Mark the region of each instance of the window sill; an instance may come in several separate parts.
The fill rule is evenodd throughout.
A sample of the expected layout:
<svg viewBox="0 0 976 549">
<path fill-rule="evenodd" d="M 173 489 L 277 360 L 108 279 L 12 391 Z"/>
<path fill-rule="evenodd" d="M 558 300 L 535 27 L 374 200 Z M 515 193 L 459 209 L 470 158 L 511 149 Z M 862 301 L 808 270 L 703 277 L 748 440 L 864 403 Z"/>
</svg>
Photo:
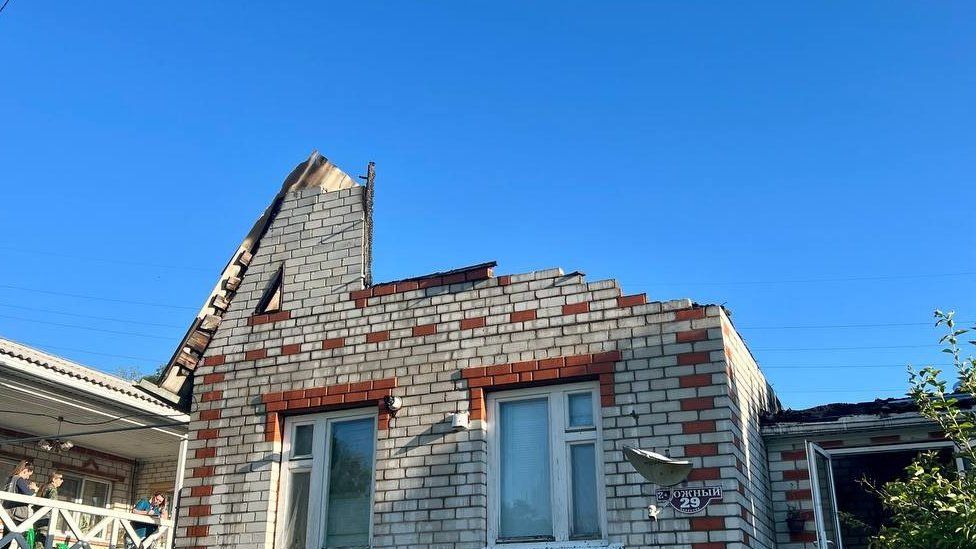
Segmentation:
<svg viewBox="0 0 976 549">
<path fill-rule="evenodd" d="M 496 543 L 488 545 L 485 549 L 591 549 L 595 548 L 610 549 L 624 549 L 623 544 L 617 543 L 611 543 L 606 540 L 571 540 L 569 541 L 555 541 Z"/>
</svg>

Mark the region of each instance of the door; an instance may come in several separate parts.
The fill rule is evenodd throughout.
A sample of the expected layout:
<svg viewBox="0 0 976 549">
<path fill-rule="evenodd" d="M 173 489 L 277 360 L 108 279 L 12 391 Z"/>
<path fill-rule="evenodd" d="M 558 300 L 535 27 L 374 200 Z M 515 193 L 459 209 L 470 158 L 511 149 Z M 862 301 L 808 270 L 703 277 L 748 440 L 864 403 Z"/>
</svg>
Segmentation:
<svg viewBox="0 0 976 549">
<path fill-rule="evenodd" d="M 807 453 L 814 507 L 819 549 L 842 549 L 842 544 L 834 483 L 830 456 L 824 449 L 812 442 L 807 442 Z"/>
</svg>

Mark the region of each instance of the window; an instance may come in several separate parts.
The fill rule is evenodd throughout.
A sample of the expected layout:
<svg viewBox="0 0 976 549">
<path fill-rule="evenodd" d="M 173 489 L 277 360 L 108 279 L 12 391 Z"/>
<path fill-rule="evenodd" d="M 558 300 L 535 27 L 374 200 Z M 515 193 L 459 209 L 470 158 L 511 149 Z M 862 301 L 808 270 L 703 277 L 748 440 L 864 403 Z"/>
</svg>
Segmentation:
<svg viewBox="0 0 976 549">
<path fill-rule="evenodd" d="M 111 483 L 107 481 L 65 473 L 61 473 L 64 481 L 58 491 L 59 500 L 104 508 L 109 506 L 111 491 Z M 72 515 L 80 528 L 87 530 L 96 524 L 101 517 L 95 515 L 78 513 Z M 107 533 L 103 531 L 98 535 L 96 539 L 107 539 Z"/>
<path fill-rule="evenodd" d="M 283 447 L 278 519 L 279 542 L 275 546 L 290 549 L 314 549 L 365 548 L 370 547 L 374 477 L 374 452 L 376 433 L 376 414 L 352 410 L 342 412 L 294 417 L 286 420 Z"/>
<path fill-rule="evenodd" d="M 565 542 L 577 546 L 587 539 L 596 544 L 604 539 L 604 505 L 598 386 L 594 382 L 505 392 L 489 395 L 490 444 L 489 493 L 489 537 L 493 544 L 527 544 L 545 542 Z"/>
</svg>

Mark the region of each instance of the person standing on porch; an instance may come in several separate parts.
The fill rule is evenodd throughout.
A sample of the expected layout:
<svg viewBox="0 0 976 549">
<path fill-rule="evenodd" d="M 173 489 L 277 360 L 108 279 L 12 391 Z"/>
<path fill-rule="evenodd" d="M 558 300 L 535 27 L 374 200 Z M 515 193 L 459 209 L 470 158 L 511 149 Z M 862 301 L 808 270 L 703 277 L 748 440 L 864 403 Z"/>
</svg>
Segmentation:
<svg viewBox="0 0 976 549">
<path fill-rule="evenodd" d="M 143 498 L 133 507 L 132 512 L 138 514 L 158 517 L 165 520 L 168 516 L 166 505 L 166 498 L 164 494 L 156 491 L 150 499 Z M 139 523 L 134 529 L 136 534 L 143 539 L 157 532 L 159 527 L 154 524 Z"/>
<path fill-rule="evenodd" d="M 7 491 L 20 495 L 33 496 L 36 492 L 38 488 L 34 482 L 29 481 L 34 471 L 33 463 L 27 460 L 21 460 L 11 474 L 5 487 Z M 31 513 L 31 508 L 29 504 L 17 502 L 6 502 L 2 505 L 10 514 L 13 519 L 18 523 L 23 521 L 30 517 Z M 12 544 L 8 543 L 1 547 L 5 549 Z"/>
<path fill-rule="evenodd" d="M 49 475 L 47 482 L 42 485 L 38 491 L 37 496 L 58 501 L 58 489 L 63 483 L 63 477 L 59 472 L 55 471 Z M 50 518 L 39 519 L 35 524 L 35 528 L 36 534 L 35 543 L 40 543 L 43 547 L 49 532 Z"/>
</svg>

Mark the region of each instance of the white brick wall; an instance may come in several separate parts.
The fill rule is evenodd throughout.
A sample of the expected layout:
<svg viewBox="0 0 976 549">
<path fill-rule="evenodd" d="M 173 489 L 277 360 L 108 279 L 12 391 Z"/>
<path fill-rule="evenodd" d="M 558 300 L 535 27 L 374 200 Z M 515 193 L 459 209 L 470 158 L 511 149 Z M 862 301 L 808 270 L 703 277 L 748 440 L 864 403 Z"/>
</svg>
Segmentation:
<svg viewBox="0 0 976 549">
<path fill-rule="evenodd" d="M 585 282 L 580 274 L 565 275 L 558 269 L 476 280 L 457 281 L 358 299 L 349 294 L 363 287 L 363 188 L 327 193 L 309 190 L 289 195 L 260 246 L 196 376 L 179 547 L 271 548 L 274 535 L 280 443 L 269 432 L 267 394 L 394 378 L 405 408 L 378 436 L 373 547 L 479 549 L 487 543 L 487 439 L 482 420 L 462 433 L 451 432 L 446 414 L 473 406 L 472 379 L 461 372 L 473 368 L 619 351 L 621 355 L 603 384 L 614 392 L 602 410 L 609 541 L 632 547 L 711 549 L 719 547 L 769 547 L 772 534 L 768 520 L 757 519 L 765 503 L 760 494 L 766 475 L 756 416 L 764 402 L 765 381 L 754 365 L 732 360 L 736 389 L 730 392 L 726 350 L 735 345 L 723 331 L 723 315 L 718 307 L 696 308 L 687 300 L 645 303 L 643 296 L 623 296 L 615 281 Z M 622 457 L 625 444 L 692 458 L 698 473 L 688 485 L 721 484 L 727 495 L 699 516 L 678 516 L 667 510 L 656 523 L 646 519 L 646 506 L 654 502 L 654 491 Z M 285 269 L 283 307 L 291 317 L 274 323 L 247 325 L 263 290 L 282 261 Z M 435 324 L 437 333 L 414 336 L 414 327 Z M 567 313 L 563 306 L 584 303 L 587 311 Z M 477 327 L 462 329 L 463 323 L 484 317 Z M 531 310 L 535 318 L 513 319 Z M 323 349 L 325 340 L 341 343 Z"/>
</svg>

